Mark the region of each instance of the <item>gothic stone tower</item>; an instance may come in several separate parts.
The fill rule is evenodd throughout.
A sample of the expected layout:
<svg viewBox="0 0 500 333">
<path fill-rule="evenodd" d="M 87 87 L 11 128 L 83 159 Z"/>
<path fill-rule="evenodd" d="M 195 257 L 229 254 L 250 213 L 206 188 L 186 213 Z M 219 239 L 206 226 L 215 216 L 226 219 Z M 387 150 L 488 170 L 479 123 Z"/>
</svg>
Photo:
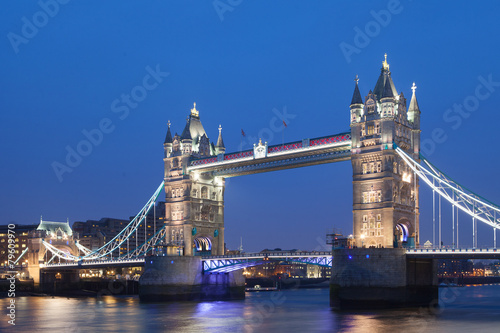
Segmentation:
<svg viewBox="0 0 500 333">
<path fill-rule="evenodd" d="M 352 147 L 351 159 L 353 171 L 353 233 L 357 247 L 396 247 L 418 245 L 419 241 L 419 184 L 411 169 L 399 158 L 393 147 L 394 142 L 418 162 L 420 149 L 420 112 L 415 94 L 415 84 L 412 88 L 413 92 L 409 108 L 406 108 L 406 100 L 402 92 L 398 95 L 392 79 L 386 54 L 379 78 L 373 91 L 370 90 L 363 104 L 356 77 L 356 84 L 350 108 Z"/>
<path fill-rule="evenodd" d="M 199 112 L 194 104 L 183 132 L 180 136 L 176 133 L 172 138 L 169 122 L 164 146 L 164 150 L 166 209 L 167 242 L 182 249 L 184 255 L 188 256 L 205 254 L 220 255 L 224 254 L 224 178 L 195 173 L 188 173 L 187 168 L 191 159 L 202 158 L 225 153 L 225 149 L 221 133 L 221 129 L 219 125 L 219 137 L 216 145 L 210 142 L 200 121 Z"/>
</svg>

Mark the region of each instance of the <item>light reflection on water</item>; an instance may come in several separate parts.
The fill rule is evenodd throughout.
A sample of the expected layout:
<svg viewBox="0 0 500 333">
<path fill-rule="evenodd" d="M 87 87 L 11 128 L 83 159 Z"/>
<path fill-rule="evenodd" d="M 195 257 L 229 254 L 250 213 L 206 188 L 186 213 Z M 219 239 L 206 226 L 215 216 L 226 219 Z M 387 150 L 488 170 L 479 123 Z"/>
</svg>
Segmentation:
<svg viewBox="0 0 500 333">
<path fill-rule="evenodd" d="M 222 302 L 189 302 L 144 304 L 139 302 L 138 297 L 121 297 L 107 296 L 100 298 L 28 297 L 16 297 L 16 327 L 11 327 L 7 322 L 6 309 L 9 299 L 0 299 L 0 305 L 3 310 L 0 323 L 0 331 L 25 332 L 29 331 L 66 332 L 266 332 L 442 332 L 500 332 L 500 284 L 490 286 L 471 286 L 460 288 L 443 288 L 440 292 L 440 309 L 431 313 L 426 309 L 408 309 L 377 311 L 335 312 L 329 308 L 328 289 L 292 290 L 273 292 L 247 293 L 246 300 Z"/>
</svg>

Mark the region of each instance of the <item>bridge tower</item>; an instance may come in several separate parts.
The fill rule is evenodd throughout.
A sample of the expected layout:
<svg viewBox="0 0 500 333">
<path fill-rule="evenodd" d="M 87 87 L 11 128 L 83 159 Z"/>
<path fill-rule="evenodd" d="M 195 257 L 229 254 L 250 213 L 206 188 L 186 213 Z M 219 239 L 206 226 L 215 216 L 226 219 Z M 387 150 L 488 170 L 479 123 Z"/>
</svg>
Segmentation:
<svg viewBox="0 0 500 333">
<path fill-rule="evenodd" d="M 178 247 L 179 251 L 187 256 L 207 254 L 218 255 L 224 255 L 224 178 L 186 171 L 190 160 L 212 156 L 221 156 L 225 151 L 220 125 L 218 139 L 216 144 L 210 142 L 201 122 L 199 114 L 195 103 L 191 111 L 184 129 L 181 135 L 176 134 L 172 136 L 169 121 L 167 134 L 164 143 L 165 186 L 166 202 L 165 207 L 166 211 L 165 220 L 167 231 L 167 242 Z"/>
<path fill-rule="evenodd" d="M 353 233 L 358 247 L 397 247 L 419 245 L 419 184 L 411 169 L 399 158 L 393 147 L 394 142 L 418 162 L 420 149 L 420 112 L 415 93 L 415 84 L 412 88 L 413 92 L 409 108 L 406 108 L 406 99 L 402 92 L 398 94 L 392 79 L 386 54 L 380 75 L 373 91 L 369 91 L 363 103 L 358 86 L 357 76 L 350 108 L 352 147 L 351 159 L 353 171 Z"/>
</svg>

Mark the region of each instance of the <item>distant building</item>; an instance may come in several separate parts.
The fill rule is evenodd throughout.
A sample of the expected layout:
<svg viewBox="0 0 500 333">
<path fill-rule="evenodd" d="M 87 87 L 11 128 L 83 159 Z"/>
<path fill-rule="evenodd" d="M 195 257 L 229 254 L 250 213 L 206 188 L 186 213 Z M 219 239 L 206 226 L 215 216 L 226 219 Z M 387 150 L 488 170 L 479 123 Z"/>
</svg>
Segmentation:
<svg viewBox="0 0 500 333">
<path fill-rule="evenodd" d="M 281 260 L 270 260 L 261 265 L 246 268 L 243 273 L 246 278 L 267 278 L 275 276 L 281 276 L 285 278 L 329 278 L 331 275 L 331 267 L 326 267 L 298 262 Z M 265 249 L 259 253 L 286 252 L 302 252 L 296 249 L 290 250 L 282 250 L 278 248 L 273 250 Z"/>
<path fill-rule="evenodd" d="M 472 261 L 466 259 L 456 260 L 448 259 L 438 260 L 438 275 L 445 277 L 455 277 L 473 275 L 473 268 L 474 266 Z"/>
<path fill-rule="evenodd" d="M 8 238 L 8 230 L 12 230 L 15 231 L 15 236 L 14 250 L 16 258 L 28 247 L 28 235 L 30 231 L 36 230 L 39 224 L 28 225 L 14 224 L 15 228 L 11 229 L 8 228 L 8 225 L 0 225 L 0 267 L 6 267 L 8 264 Z M 27 257 L 21 259 L 17 264 L 25 263 L 27 258 Z"/>
<path fill-rule="evenodd" d="M 135 216 L 129 218 L 129 220 L 110 218 L 102 218 L 99 220 L 88 220 L 85 222 L 74 222 L 72 228 L 76 238 L 78 238 L 80 244 L 91 250 L 97 250 L 112 239 L 126 227 Z M 165 220 L 165 202 L 158 202 L 154 208 L 150 210 L 145 219 L 138 227 L 136 232 L 132 234 L 128 241 L 123 243 L 120 248 L 113 253 L 114 256 L 122 255 L 140 246 L 149 239 L 164 226 Z M 156 213 L 152 210 L 156 208 Z"/>
</svg>

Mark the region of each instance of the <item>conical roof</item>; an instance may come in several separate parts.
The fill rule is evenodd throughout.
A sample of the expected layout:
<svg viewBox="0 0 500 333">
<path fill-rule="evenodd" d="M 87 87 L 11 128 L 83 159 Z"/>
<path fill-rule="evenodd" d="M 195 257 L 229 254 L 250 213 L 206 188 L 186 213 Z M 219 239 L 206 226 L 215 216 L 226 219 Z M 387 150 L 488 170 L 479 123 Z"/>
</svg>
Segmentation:
<svg viewBox="0 0 500 333">
<path fill-rule="evenodd" d="M 192 140 L 190 129 L 190 118 L 187 118 L 186 126 L 185 127 L 181 135 L 181 140 Z"/>
<path fill-rule="evenodd" d="M 363 104 L 363 103 L 360 92 L 358 86 L 358 82 L 359 80 L 356 74 L 356 78 L 355 80 L 356 82 L 354 91 L 353 96 L 351 101 L 351 105 L 356 104 Z"/>
<path fill-rule="evenodd" d="M 222 128 L 220 124 L 219 126 L 219 134 L 216 147 L 221 148 L 225 148 L 221 132 Z"/>
<path fill-rule="evenodd" d="M 170 128 L 170 121 L 168 121 L 168 129 L 164 143 L 166 144 L 173 143 L 173 141 Z"/>
<path fill-rule="evenodd" d="M 408 111 L 411 112 L 420 112 L 418 102 L 416 96 L 415 91 L 417 87 L 416 87 L 415 83 L 413 83 L 412 90 L 413 91 L 412 96 L 410 103 L 410 105 Z"/>
<path fill-rule="evenodd" d="M 390 85 L 389 80 L 386 80 L 383 92 L 381 98 L 393 98 L 395 96 L 391 87 L 391 83 Z"/>
<path fill-rule="evenodd" d="M 386 88 L 387 83 L 390 86 L 386 89 L 391 89 L 392 97 L 397 96 L 397 91 L 391 77 L 391 73 L 389 69 L 389 65 L 387 62 L 387 55 L 385 55 L 385 59 L 382 64 L 381 73 L 378 79 L 375 87 L 373 92 L 376 96 L 377 100 L 379 100 L 384 97 L 384 95 Z M 385 95 L 389 95 L 388 91 Z"/>
</svg>

